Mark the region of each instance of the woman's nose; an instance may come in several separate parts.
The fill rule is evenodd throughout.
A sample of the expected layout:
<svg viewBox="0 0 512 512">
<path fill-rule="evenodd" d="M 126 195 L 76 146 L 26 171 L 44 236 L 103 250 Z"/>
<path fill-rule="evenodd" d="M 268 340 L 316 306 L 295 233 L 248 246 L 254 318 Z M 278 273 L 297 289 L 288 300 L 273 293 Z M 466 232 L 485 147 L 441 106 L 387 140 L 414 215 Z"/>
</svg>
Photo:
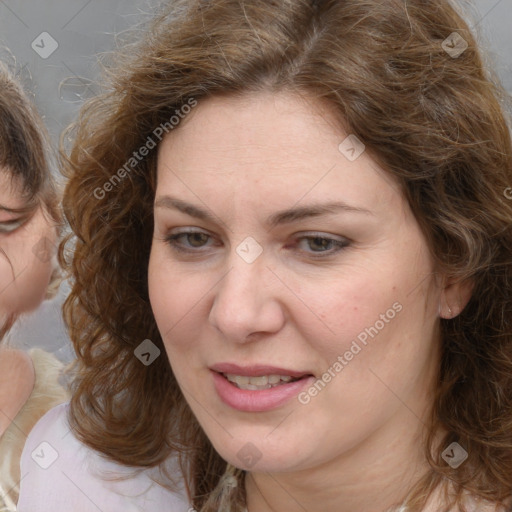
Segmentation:
<svg viewBox="0 0 512 512">
<path fill-rule="evenodd" d="M 215 289 L 215 295 L 209 317 L 210 321 L 223 335 L 227 339 L 237 342 L 245 342 L 251 334 L 276 333 L 284 326 L 285 313 L 282 301 L 283 285 L 267 265 L 264 259 L 261 255 L 251 262 L 236 254 L 232 259 L 231 268 Z"/>
</svg>

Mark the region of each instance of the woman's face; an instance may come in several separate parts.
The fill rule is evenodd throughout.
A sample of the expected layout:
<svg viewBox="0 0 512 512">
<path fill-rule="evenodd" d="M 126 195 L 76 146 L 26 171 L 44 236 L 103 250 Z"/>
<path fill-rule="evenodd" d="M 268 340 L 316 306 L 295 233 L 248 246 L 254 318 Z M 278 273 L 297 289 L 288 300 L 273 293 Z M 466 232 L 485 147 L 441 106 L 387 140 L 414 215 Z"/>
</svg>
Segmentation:
<svg viewBox="0 0 512 512">
<path fill-rule="evenodd" d="M 438 369 L 438 312 L 442 292 L 433 282 L 433 265 L 425 240 L 398 185 L 356 144 L 341 131 L 323 106 L 284 94 L 263 94 L 237 98 L 214 98 L 201 102 L 177 130 L 169 134 L 159 147 L 158 178 L 154 210 L 155 230 L 149 265 L 149 288 L 152 307 L 173 371 L 190 406 L 220 456 L 239 467 L 256 471 L 298 471 L 330 464 L 365 445 L 369 461 L 376 441 L 390 440 L 417 429 L 430 400 L 428 393 Z"/>
<path fill-rule="evenodd" d="M 0 311 L 2 322 L 10 315 L 15 315 L 35 309 L 44 298 L 53 268 L 53 259 L 56 252 L 56 243 L 57 235 L 55 225 L 50 222 L 39 205 L 27 202 L 18 183 L 11 179 L 11 175 L 6 169 L 0 169 Z"/>
</svg>

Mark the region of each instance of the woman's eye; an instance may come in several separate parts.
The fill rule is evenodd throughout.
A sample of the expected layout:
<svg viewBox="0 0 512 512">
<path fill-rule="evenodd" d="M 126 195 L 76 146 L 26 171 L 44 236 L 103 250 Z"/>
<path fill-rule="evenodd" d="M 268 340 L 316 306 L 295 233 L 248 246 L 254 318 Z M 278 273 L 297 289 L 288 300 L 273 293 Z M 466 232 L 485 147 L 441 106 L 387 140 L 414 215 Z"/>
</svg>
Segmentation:
<svg viewBox="0 0 512 512">
<path fill-rule="evenodd" d="M 315 257 L 330 256 L 348 246 L 348 240 L 342 240 L 317 235 L 307 236 L 297 239 L 302 242 L 307 242 L 303 245 L 310 249 L 305 251 L 315 254 Z"/>
<path fill-rule="evenodd" d="M 0 222 L 0 233 L 8 234 L 14 231 L 23 225 L 24 223 L 27 219 L 26 217 L 21 217 L 23 218 L 12 219 L 12 220 Z"/>
<path fill-rule="evenodd" d="M 299 250 L 310 254 L 315 258 L 331 256 L 349 245 L 349 241 L 345 239 L 338 239 L 317 235 L 305 236 L 295 239 L 299 242 L 295 245 L 301 246 Z M 181 252 L 201 252 L 198 250 L 209 246 L 208 243 L 213 237 L 203 232 L 197 231 L 186 231 L 166 236 L 166 242 L 174 249 Z"/>
<path fill-rule="evenodd" d="M 195 249 L 199 248 L 204 247 L 204 243 L 211 237 L 205 233 L 196 231 L 188 231 L 166 236 L 166 242 L 170 244 L 173 248 L 179 251 L 187 251 L 191 252 Z M 188 242 L 185 244 L 182 242 L 184 241 Z"/>
</svg>

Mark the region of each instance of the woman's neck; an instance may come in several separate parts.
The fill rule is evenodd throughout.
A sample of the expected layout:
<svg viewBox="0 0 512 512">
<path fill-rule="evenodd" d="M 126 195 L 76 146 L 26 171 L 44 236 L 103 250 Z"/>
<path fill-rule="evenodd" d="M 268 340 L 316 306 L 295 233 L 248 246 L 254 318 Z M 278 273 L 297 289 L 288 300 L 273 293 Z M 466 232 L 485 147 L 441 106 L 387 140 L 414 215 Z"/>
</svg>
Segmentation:
<svg viewBox="0 0 512 512">
<path fill-rule="evenodd" d="M 401 502 L 409 490 L 428 470 L 421 440 L 421 421 L 408 411 L 396 422 L 391 422 L 375 433 L 348 454 L 341 454 L 320 467 L 293 473 L 259 473 L 246 475 L 246 487 L 248 512 L 276 512 L 284 510 L 288 512 L 324 512 L 328 511 L 345 512 L 382 512 Z"/>
<path fill-rule="evenodd" d="M 28 354 L 22 351 L 8 348 L 0 348 L 0 436 L 2 436 L 11 424 L 16 416 L 28 400 L 33 390 L 35 382 L 35 372 L 32 360 Z"/>
</svg>

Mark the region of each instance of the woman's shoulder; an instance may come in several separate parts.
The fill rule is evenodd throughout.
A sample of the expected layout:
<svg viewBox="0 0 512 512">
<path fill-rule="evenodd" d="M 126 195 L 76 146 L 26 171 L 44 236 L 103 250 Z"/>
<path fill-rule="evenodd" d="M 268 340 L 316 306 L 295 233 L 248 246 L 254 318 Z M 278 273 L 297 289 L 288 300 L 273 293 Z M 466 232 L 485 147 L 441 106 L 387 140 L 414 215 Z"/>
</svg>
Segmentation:
<svg viewBox="0 0 512 512">
<path fill-rule="evenodd" d="M 25 411 L 33 417 L 38 419 L 50 409 L 60 404 L 69 400 L 69 393 L 60 382 L 64 366 L 63 363 L 52 354 L 40 349 L 32 349 L 28 353 L 32 360 L 35 372 L 35 384 L 29 400 L 25 407 Z"/>
<path fill-rule="evenodd" d="M 64 387 L 59 384 L 60 371 L 63 365 L 53 355 L 38 349 L 27 352 L 12 349 L 3 352 L 0 360 L 4 366 L 3 371 L 6 364 L 9 371 L 0 373 L 3 378 L 0 388 L 8 393 L 21 389 L 26 384 L 28 389 L 15 412 L 8 415 L 10 419 L 6 428 L 1 429 L 3 433 L 0 438 L 0 496 L 0 510 L 3 502 L 13 507 L 18 497 L 20 476 L 19 464 L 22 451 L 27 435 L 39 419 L 50 409 L 58 404 L 68 400 L 68 395 Z M 29 379 L 25 373 L 29 370 Z M 8 379 L 7 385 L 5 379 Z"/>
<path fill-rule="evenodd" d="M 0 362 L 10 365 L 11 375 L 2 373 L 2 377 L 10 376 L 10 386 L 4 386 L 12 391 L 12 381 L 16 381 L 15 389 L 24 384 L 23 380 L 27 381 L 28 388 L 18 410 L 15 415 L 11 415 L 15 424 L 10 430 L 14 428 L 16 432 L 25 434 L 29 432 L 38 419 L 51 408 L 69 399 L 67 391 L 59 382 L 63 365 L 55 356 L 40 349 L 33 349 L 28 352 L 23 352 L 19 350 L 11 350 L 5 353 L 10 354 L 10 358 L 5 358 L 3 352 Z M 31 378 L 26 378 L 27 371 Z M 12 377 L 17 376 L 18 382 Z"/>
<path fill-rule="evenodd" d="M 509 499 L 504 506 L 487 500 L 474 495 L 467 490 L 463 490 L 458 502 L 450 508 L 449 512 L 459 512 L 461 505 L 466 512 L 512 512 L 512 501 Z M 446 501 L 445 488 L 441 486 L 434 491 L 430 500 L 425 508 L 425 512 L 436 512 L 446 509 Z M 455 496 L 456 492 L 452 485 L 449 485 L 448 492 L 450 495 Z M 403 511 L 407 512 L 408 508 Z"/>
<path fill-rule="evenodd" d="M 0 406 L 5 414 L 0 417 L 0 436 L 7 429 L 12 420 L 24 406 L 33 391 L 35 381 L 34 368 L 31 358 L 27 353 L 20 350 L 2 347 L 0 350 Z"/>
<path fill-rule="evenodd" d="M 18 442 L 24 443 L 26 436 L 32 429 L 39 419 L 52 408 L 67 401 L 69 397 L 67 390 L 61 385 L 59 381 L 63 364 L 51 354 L 39 349 L 34 349 L 25 354 L 32 360 L 35 376 L 33 388 L 28 399 L 23 406 L 14 419 L 12 424 L 6 433 L 5 438 L 11 446 Z"/>
<path fill-rule="evenodd" d="M 172 492 L 154 481 L 158 476 L 156 468 L 140 470 L 123 466 L 109 460 L 80 442 L 74 434 L 68 422 L 69 403 L 64 403 L 48 411 L 35 426 L 28 437 L 21 459 L 21 471 L 20 498 L 18 504 L 18 512 L 53 512 L 57 510 L 79 510 L 83 512 L 102 510 L 104 512 L 170 510 L 174 512 L 187 512 L 190 507 L 185 497 L 185 492 Z"/>
</svg>

